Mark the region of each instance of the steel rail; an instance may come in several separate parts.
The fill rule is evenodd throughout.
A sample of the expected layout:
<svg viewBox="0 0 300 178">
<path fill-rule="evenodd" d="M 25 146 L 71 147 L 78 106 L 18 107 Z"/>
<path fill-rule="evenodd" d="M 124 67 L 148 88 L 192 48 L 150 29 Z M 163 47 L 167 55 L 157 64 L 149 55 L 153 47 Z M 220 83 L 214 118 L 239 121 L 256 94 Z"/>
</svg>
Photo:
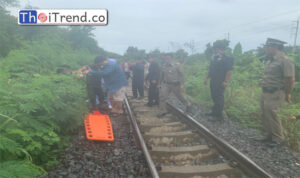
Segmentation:
<svg viewBox="0 0 300 178">
<path fill-rule="evenodd" d="M 228 158 L 233 160 L 237 162 L 240 168 L 247 174 L 254 177 L 270 178 L 275 177 L 264 170 L 245 155 L 233 147 L 228 143 L 214 134 L 203 125 L 190 116 L 185 114 L 184 111 L 169 103 L 167 103 L 168 107 L 171 111 L 176 113 L 180 115 L 179 116 L 183 117 L 185 121 L 189 122 L 189 124 L 195 128 L 210 141 L 214 144 L 218 150 L 219 151 Z"/>
<path fill-rule="evenodd" d="M 150 170 L 151 174 L 153 178 L 159 178 L 159 174 L 158 173 L 155 165 L 151 157 L 148 149 L 142 135 L 140 131 L 135 117 L 130 107 L 127 97 L 126 97 L 124 101 L 125 107 L 128 113 L 129 118 L 132 125 L 136 134 L 138 141 L 141 147 L 146 159 L 148 167 Z"/>
</svg>

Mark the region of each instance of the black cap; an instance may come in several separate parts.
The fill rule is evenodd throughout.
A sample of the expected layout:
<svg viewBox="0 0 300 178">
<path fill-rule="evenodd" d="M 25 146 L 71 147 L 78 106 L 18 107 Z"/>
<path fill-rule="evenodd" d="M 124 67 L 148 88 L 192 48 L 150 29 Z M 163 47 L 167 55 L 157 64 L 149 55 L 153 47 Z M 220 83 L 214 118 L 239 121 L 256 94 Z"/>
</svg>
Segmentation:
<svg viewBox="0 0 300 178">
<path fill-rule="evenodd" d="M 152 58 L 154 58 L 153 54 L 147 54 L 147 59 Z"/>
<path fill-rule="evenodd" d="M 97 56 L 94 61 L 94 64 L 99 64 L 103 62 L 105 59 L 106 61 L 106 57 L 101 55 L 102 56 Z"/>
<path fill-rule="evenodd" d="M 224 50 L 228 47 L 229 43 L 229 41 L 225 40 L 218 40 L 214 42 L 213 45 L 213 49 L 219 49 Z"/>
<path fill-rule="evenodd" d="M 284 45 L 284 44 L 288 43 L 280 40 L 279 40 L 271 38 L 268 38 L 266 42 L 265 46 L 270 47 L 276 47 L 274 48 L 282 49 Z"/>
</svg>

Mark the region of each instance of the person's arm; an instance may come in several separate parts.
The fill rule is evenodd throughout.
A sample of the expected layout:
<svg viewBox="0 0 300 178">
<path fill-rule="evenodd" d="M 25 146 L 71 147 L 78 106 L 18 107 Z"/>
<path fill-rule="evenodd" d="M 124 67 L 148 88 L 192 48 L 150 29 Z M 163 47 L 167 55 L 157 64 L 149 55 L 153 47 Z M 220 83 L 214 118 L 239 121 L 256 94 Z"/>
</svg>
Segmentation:
<svg viewBox="0 0 300 178">
<path fill-rule="evenodd" d="M 88 74 L 93 75 L 99 75 L 101 76 L 108 75 L 114 71 L 114 65 L 110 64 L 109 64 L 107 65 L 103 68 L 103 69 L 99 71 L 95 71 L 93 70 L 88 72 Z"/>
<path fill-rule="evenodd" d="M 285 81 L 284 88 L 286 97 L 286 101 L 290 103 L 292 102 L 291 99 L 291 93 L 294 87 L 295 77 L 295 68 L 294 63 L 288 58 L 284 60 L 283 67 L 283 71 L 285 79 Z"/>
<path fill-rule="evenodd" d="M 162 83 L 164 79 L 164 75 L 163 68 L 162 66 L 160 69 L 159 81 L 158 84 L 158 88 L 160 88 L 160 86 Z"/>
<path fill-rule="evenodd" d="M 228 70 L 230 71 L 227 71 L 225 78 L 225 81 L 222 83 L 223 87 L 227 87 L 228 85 L 228 83 L 230 79 L 232 74 L 232 70 Z"/>
<path fill-rule="evenodd" d="M 226 67 L 226 71 L 227 71 L 225 75 L 225 79 L 222 84 L 225 89 L 227 86 L 228 86 L 230 78 L 231 78 L 233 67 L 233 58 L 227 58 L 226 66 L 224 67 Z"/>
<path fill-rule="evenodd" d="M 208 71 L 204 81 L 204 85 L 207 85 L 207 82 L 210 77 L 211 65 L 211 63 L 210 63 Z"/>
<path fill-rule="evenodd" d="M 204 85 L 207 85 L 207 82 L 210 77 L 210 70 L 208 70 L 207 74 L 204 81 Z"/>
<path fill-rule="evenodd" d="M 285 87 L 286 101 L 290 103 L 292 102 L 291 99 L 291 93 L 294 87 L 295 79 L 295 77 L 286 77 L 285 80 Z"/>
</svg>

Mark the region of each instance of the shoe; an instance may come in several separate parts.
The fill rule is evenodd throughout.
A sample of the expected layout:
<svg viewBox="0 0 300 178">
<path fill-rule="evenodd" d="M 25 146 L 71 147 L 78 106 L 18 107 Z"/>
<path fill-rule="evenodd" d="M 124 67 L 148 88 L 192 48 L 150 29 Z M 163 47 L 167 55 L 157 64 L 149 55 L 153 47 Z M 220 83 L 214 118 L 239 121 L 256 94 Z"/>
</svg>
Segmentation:
<svg viewBox="0 0 300 178">
<path fill-rule="evenodd" d="M 157 102 L 153 103 L 153 105 L 154 107 L 154 105 L 159 106 L 159 104 L 160 103 Z"/>
<path fill-rule="evenodd" d="M 137 97 L 136 96 L 132 96 L 131 99 L 137 99 Z"/>
<path fill-rule="evenodd" d="M 210 118 L 209 117 L 208 121 L 213 122 L 220 122 L 224 121 L 224 118 L 220 116 L 220 117 L 215 116 Z"/>
<path fill-rule="evenodd" d="M 159 114 L 155 117 L 160 118 L 161 118 L 167 114 L 168 113 L 162 113 L 160 114 Z"/>
<path fill-rule="evenodd" d="M 152 107 L 154 105 L 151 103 L 147 103 L 143 106 Z"/>
<path fill-rule="evenodd" d="M 271 137 L 265 137 L 267 136 L 263 137 L 257 137 L 253 138 L 254 141 L 263 142 L 271 142 L 272 141 Z"/>
<path fill-rule="evenodd" d="M 140 100 L 144 98 L 145 97 L 141 96 L 136 99 Z"/>
<path fill-rule="evenodd" d="M 205 116 L 214 116 L 216 115 L 212 112 L 208 113 L 205 113 Z"/>
<path fill-rule="evenodd" d="M 279 147 L 284 145 L 284 141 L 271 141 L 267 143 L 267 146 L 271 148 Z"/>
</svg>

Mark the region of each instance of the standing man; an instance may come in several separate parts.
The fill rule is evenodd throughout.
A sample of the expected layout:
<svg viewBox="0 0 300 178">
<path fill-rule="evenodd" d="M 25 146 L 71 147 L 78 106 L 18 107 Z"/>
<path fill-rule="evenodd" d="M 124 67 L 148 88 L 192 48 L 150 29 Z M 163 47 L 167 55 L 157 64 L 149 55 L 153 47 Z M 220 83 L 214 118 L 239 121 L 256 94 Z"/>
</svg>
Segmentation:
<svg viewBox="0 0 300 178">
<path fill-rule="evenodd" d="M 134 64 L 130 66 L 130 70 L 132 70 L 132 75 L 133 73 L 132 80 L 132 87 L 133 97 L 134 99 L 138 98 L 138 93 L 139 95 L 139 99 L 145 98 L 144 97 L 144 71 L 145 65 L 144 61 L 140 58 L 138 58 Z"/>
<path fill-rule="evenodd" d="M 223 119 L 223 114 L 222 114 L 224 106 L 224 93 L 225 89 L 228 85 L 232 73 L 233 67 L 233 58 L 226 56 L 224 52 L 228 44 L 224 41 L 219 40 L 213 43 L 213 51 L 214 55 L 212 60 L 210 64 L 208 73 L 204 82 L 205 86 L 207 84 L 207 80 L 210 79 L 210 89 L 211 95 L 214 105 L 213 105 L 211 113 L 205 114 L 213 117 L 209 120 L 212 121 L 222 121 Z"/>
<path fill-rule="evenodd" d="M 97 56 L 95 59 L 95 65 L 100 66 L 103 68 L 99 71 L 93 70 L 89 71 L 87 75 L 95 75 L 103 78 L 104 80 L 105 86 L 107 87 L 108 91 L 108 95 L 110 99 L 112 107 L 112 111 L 115 115 L 119 114 L 123 114 L 123 109 L 122 104 L 123 106 L 123 101 L 125 98 L 125 91 L 126 91 L 125 87 L 128 86 L 128 82 L 126 79 L 126 77 L 119 64 L 113 61 L 109 60 L 104 56 Z"/>
<path fill-rule="evenodd" d="M 160 80 L 160 69 L 158 64 L 151 55 L 148 55 L 148 61 L 150 64 L 149 68 L 149 72 L 146 78 L 146 81 L 149 81 L 150 84 L 148 92 L 148 102 L 146 105 L 150 107 L 154 105 L 159 105 L 159 93 L 158 84 Z"/>
<path fill-rule="evenodd" d="M 268 38 L 266 42 L 265 49 L 266 54 L 270 59 L 269 63 L 265 66 L 264 76 L 261 84 L 262 88 L 261 101 L 260 101 L 262 113 L 262 121 L 263 129 L 265 132 L 265 137 L 262 141 L 268 141 L 268 145 L 271 147 L 277 146 L 282 144 L 284 140 L 283 130 L 281 120 L 277 117 L 281 104 L 283 104 L 285 100 L 291 103 L 291 92 L 294 86 L 295 74 L 295 68 L 293 63 L 282 51 L 284 47 L 285 42 L 279 40 Z"/>
<path fill-rule="evenodd" d="M 164 55 L 164 60 L 165 62 L 162 68 L 162 71 L 160 83 L 161 88 L 160 93 L 160 105 L 159 109 L 160 111 L 157 117 L 160 118 L 167 114 L 168 113 L 167 108 L 167 100 L 170 96 L 172 92 L 185 106 L 185 112 L 189 112 L 191 105 L 188 100 L 184 97 L 184 86 L 185 78 L 183 66 L 178 64 L 179 63 L 174 63 L 174 61 L 171 54 L 169 53 L 168 53 Z"/>
</svg>

